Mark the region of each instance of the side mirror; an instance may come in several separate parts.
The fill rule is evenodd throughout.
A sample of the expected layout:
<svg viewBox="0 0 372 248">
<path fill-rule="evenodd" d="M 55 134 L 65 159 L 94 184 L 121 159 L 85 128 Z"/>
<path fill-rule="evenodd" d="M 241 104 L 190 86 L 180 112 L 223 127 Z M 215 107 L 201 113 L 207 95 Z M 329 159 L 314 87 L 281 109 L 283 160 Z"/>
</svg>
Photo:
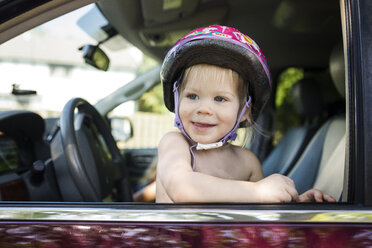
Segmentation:
<svg viewBox="0 0 372 248">
<path fill-rule="evenodd" d="M 114 118 L 110 118 L 110 122 L 113 138 L 114 136 L 115 141 L 125 142 L 126 141 L 133 137 L 133 127 L 131 122 L 128 118 L 124 117 L 112 117 Z"/>
<path fill-rule="evenodd" d="M 78 49 L 83 52 L 83 57 L 86 63 L 93 66 L 98 69 L 100 70 L 107 71 L 110 61 L 108 57 L 105 53 L 99 46 L 100 45 L 93 45 L 87 44 L 89 45 L 85 45 Z"/>
</svg>

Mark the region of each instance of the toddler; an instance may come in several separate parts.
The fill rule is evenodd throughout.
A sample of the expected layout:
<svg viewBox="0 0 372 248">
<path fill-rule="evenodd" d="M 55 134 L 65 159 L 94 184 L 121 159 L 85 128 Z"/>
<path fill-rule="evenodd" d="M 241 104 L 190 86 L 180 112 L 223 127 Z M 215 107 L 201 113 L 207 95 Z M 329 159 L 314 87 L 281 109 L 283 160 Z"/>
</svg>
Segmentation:
<svg viewBox="0 0 372 248">
<path fill-rule="evenodd" d="M 300 201 L 336 201 L 331 197 L 313 188 L 299 196 L 293 182 L 290 178 L 277 174 L 264 178 L 259 161 L 253 153 L 247 149 L 233 145 L 227 141 L 235 140 L 237 128 L 252 125 L 269 98 L 271 90 L 271 79 L 266 60 L 260 49 L 254 41 L 234 28 L 216 25 L 208 27 L 197 29 L 180 39 L 167 54 L 163 63 L 161 74 L 165 103 L 168 109 L 175 112 L 175 124 L 181 132 L 171 132 L 166 134 L 159 143 L 156 185 L 156 203 L 206 202 L 258 202 L 262 203 Z"/>
</svg>

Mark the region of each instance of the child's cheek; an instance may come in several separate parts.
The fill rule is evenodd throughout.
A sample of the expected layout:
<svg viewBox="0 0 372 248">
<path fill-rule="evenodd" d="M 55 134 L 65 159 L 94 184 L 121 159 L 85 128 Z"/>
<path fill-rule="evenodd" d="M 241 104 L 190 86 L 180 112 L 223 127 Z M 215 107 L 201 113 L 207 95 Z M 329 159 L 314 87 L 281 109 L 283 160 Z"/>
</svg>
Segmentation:
<svg viewBox="0 0 372 248">
<path fill-rule="evenodd" d="M 229 123 L 236 120 L 236 117 L 234 109 L 230 107 L 226 108 L 219 108 L 218 112 L 218 116 L 221 122 L 222 121 L 226 123 Z"/>
<path fill-rule="evenodd" d="M 228 122 L 233 125 L 235 125 L 235 124 L 238 120 L 240 114 L 239 109 L 239 107 L 238 106 L 234 106 L 230 108 L 230 111 L 228 111 L 228 115 L 226 115 L 226 122 Z"/>
<path fill-rule="evenodd" d="M 190 106 L 188 106 L 187 100 L 180 102 L 179 111 L 179 115 L 181 119 L 182 122 L 183 120 L 183 119 L 187 118 L 190 114 L 191 110 Z"/>
</svg>

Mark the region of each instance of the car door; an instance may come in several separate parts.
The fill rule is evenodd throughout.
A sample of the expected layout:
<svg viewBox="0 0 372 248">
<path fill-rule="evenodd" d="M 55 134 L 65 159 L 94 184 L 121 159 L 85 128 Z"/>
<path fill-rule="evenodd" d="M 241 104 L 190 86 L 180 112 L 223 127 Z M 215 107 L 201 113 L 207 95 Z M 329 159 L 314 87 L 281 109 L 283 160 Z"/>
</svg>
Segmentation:
<svg viewBox="0 0 372 248">
<path fill-rule="evenodd" d="M 345 152 L 340 156 L 345 156 L 345 171 L 343 183 L 343 202 L 331 203 L 306 203 L 264 204 L 260 203 L 240 204 L 229 203 L 187 204 L 156 204 L 109 202 L 111 203 L 65 202 L 13 202 L 1 201 L 0 206 L 0 246 L 7 247 L 158 247 L 238 247 L 244 246 L 263 247 L 366 247 L 371 246 L 372 217 L 371 170 L 372 138 L 369 129 L 372 124 L 372 116 L 370 112 L 372 87 L 371 66 L 372 37 L 370 12 L 372 8 L 371 0 L 341 0 L 340 8 L 345 59 L 346 87 L 346 139 Z M 88 2 L 75 1 L 44 1 L 43 9 L 32 10 L 35 6 L 25 9 L 20 7 L 21 16 L 15 19 L 11 19 L 0 26 L 0 41 L 8 39 L 47 19 L 69 11 Z M 140 157 L 145 157 L 153 151 L 139 151 Z M 103 107 L 95 106 L 103 113 L 111 112 Z M 309 37 L 309 42 L 316 47 L 317 41 Z M 1 7 L 14 2 L 6 1 Z M 135 157 L 136 151 L 130 151 Z"/>
</svg>

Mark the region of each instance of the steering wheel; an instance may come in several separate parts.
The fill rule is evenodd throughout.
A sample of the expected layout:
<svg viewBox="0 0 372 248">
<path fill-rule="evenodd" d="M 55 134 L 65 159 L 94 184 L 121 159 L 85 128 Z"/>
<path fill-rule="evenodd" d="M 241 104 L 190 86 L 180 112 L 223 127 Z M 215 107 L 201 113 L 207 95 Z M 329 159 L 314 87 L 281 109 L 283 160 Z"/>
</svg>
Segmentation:
<svg viewBox="0 0 372 248">
<path fill-rule="evenodd" d="M 132 201 L 132 197 L 127 170 L 124 159 L 121 154 L 112 135 L 109 127 L 106 121 L 98 112 L 94 107 L 85 100 L 80 98 L 74 98 L 67 102 L 63 109 L 60 119 L 60 131 L 53 140 L 51 144 L 51 151 L 61 195 L 64 201 L 101 201 L 111 195 L 115 201 Z"/>
</svg>

